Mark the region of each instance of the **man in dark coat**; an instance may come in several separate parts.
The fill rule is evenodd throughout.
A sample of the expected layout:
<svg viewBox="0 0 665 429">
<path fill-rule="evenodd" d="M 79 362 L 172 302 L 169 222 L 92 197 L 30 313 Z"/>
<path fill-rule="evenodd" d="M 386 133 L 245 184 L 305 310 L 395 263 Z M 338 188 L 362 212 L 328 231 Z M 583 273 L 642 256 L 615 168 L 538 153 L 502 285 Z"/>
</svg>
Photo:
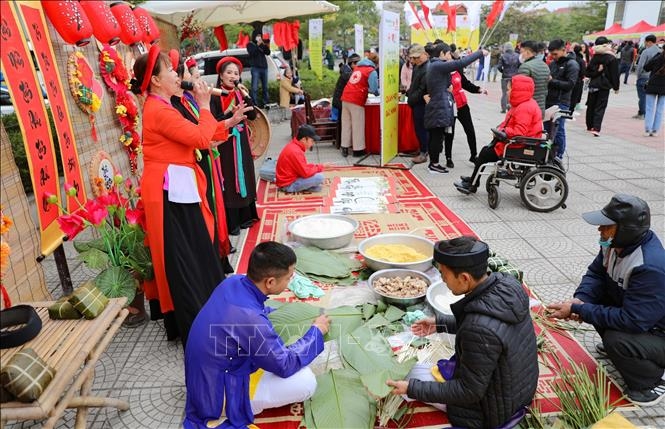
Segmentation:
<svg viewBox="0 0 665 429">
<path fill-rule="evenodd" d="M 348 82 L 350 77 L 358 62 L 361 59 L 359 55 L 354 53 L 348 57 L 348 63 L 342 64 L 339 71 L 340 75 L 336 83 L 335 89 L 333 94 L 331 114 L 330 120 L 334 121 L 339 120 L 342 107 L 341 97 L 345 87 Z"/>
<path fill-rule="evenodd" d="M 529 308 L 529 299 L 521 284 L 512 276 L 501 273 L 487 274 L 488 245 L 471 237 L 460 237 L 455 239 L 437 242 L 434 251 L 434 259 L 448 287 L 454 295 L 465 295 L 462 299 L 451 305 L 454 318 L 441 316 L 422 320 L 411 326 L 414 335 L 425 336 L 437 331 L 455 333 L 455 356 L 438 367 L 446 382 L 424 381 L 413 378 L 407 381 L 388 380 L 387 385 L 394 387 L 392 394 L 406 394 L 411 398 L 421 401 L 446 404 L 448 417 L 452 425 L 467 428 L 495 428 L 510 422 L 518 422 L 523 416 L 535 393 L 539 375 L 536 339 Z"/>
<path fill-rule="evenodd" d="M 429 132 L 429 145 L 428 149 L 430 159 L 428 169 L 431 173 L 448 173 L 447 169 L 439 164 L 439 159 L 443 146 L 444 134 L 447 132 L 452 133 L 452 129 L 455 119 L 453 108 L 454 101 L 453 96 L 449 90 L 451 85 L 451 79 L 450 72 L 459 71 L 481 58 L 488 51 L 480 50 L 459 60 L 452 60 L 451 47 L 444 42 L 433 45 L 432 52 L 426 80 L 428 95 L 425 100 L 426 104 L 424 121 L 425 127 Z"/>
<path fill-rule="evenodd" d="M 559 38 L 551 41 L 548 47 L 552 61 L 549 66 L 550 72 L 550 78 L 548 84 L 548 90 L 546 100 L 546 108 L 557 105 L 562 110 L 569 110 L 571 102 L 571 98 L 572 92 L 577 82 L 579 73 L 579 66 L 576 60 L 567 56 L 565 42 Z M 562 158 L 566 147 L 565 124 L 565 119 L 561 118 L 558 122 L 554 143 L 556 146 L 556 157 Z M 545 128 L 548 132 L 552 122 L 545 122 Z"/>
<path fill-rule="evenodd" d="M 583 321 L 593 325 L 602 338 L 602 344 L 596 344 L 597 351 L 610 359 L 622 376 L 627 386 L 625 393 L 632 402 L 644 406 L 655 405 L 665 397 L 665 248 L 650 227 L 650 209 L 646 202 L 632 195 L 616 194 L 602 210 L 585 213 L 581 215 L 587 223 L 598 226 L 600 251 L 589 267 L 574 295 L 574 300 L 548 305 L 552 317 Z"/>
<path fill-rule="evenodd" d="M 587 102 L 586 121 L 587 130 L 592 133 L 595 137 L 599 137 L 602 123 L 609 97 L 609 93 L 611 89 L 618 93 L 620 83 L 619 68 L 619 63 L 613 52 L 610 41 L 606 37 L 602 36 L 596 39 L 594 46 L 594 54 L 586 70 L 586 75 L 590 78 Z"/>
<path fill-rule="evenodd" d="M 267 56 L 270 56 L 269 38 L 264 41 L 263 36 L 260 32 L 253 33 L 253 40 L 247 44 L 247 51 L 249 56 L 249 60 L 251 76 L 251 85 L 250 94 L 252 99 L 257 103 L 258 107 L 262 108 L 269 103 L 268 82 L 268 69 Z M 258 87 L 259 81 L 261 82 L 263 99 L 258 98 Z"/>
<path fill-rule="evenodd" d="M 418 44 L 413 44 L 408 53 L 409 59 L 413 66 L 411 84 L 406 93 L 408 105 L 411 107 L 414 126 L 419 143 L 420 149 L 420 154 L 412 159 L 415 164 L 427 161 L 428 153 L 428 142 L 429 136 L 424 124 L 425 108 L 426 103 L 424 97 L 427 93 L 426 79 L 429 63 L 429 58 L 423 47 Z"/>
</svg>

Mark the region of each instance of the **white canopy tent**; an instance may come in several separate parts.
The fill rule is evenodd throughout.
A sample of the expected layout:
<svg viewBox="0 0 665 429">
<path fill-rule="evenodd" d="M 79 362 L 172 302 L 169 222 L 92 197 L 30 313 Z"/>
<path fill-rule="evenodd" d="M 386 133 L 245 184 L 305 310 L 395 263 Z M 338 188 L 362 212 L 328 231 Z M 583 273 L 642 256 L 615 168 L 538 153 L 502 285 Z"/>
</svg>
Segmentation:
<svg viewBox="0 0 665 429">
<path fill-rule="evenodd" d="M 194 11 L 194 18 L 204 27 L 218 26 L 223 24 L 246 23 L 299 16 L 335 12 L 340 8 L 326 1 L 318 0 L 296 1 L 190 1 L 186 2 L 172 1 L 159 1 L 155 0 L 142 3 L 141 7 L 163 20 L 179 26 L 185 17 Z"/>
</svg>

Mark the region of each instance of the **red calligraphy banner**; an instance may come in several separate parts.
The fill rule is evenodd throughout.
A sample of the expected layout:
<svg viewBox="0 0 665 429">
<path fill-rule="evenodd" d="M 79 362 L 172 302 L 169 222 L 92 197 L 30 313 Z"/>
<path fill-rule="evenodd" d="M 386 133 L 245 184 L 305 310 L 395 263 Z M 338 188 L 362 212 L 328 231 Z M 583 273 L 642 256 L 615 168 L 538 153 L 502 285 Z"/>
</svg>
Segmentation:
<svg viewBox="0 0 665 429">
<path fill-rule="evenodd" d="M 44 256 L 53 252 L 62 242 L 63 235 L 56 220 L 61 213 L 58 206 L 46 202 L 46 196 L 50 194 L 59 198 L 60 191 L 57 168 L 49 123 L 41 90 L 33 67 L 25 37 L 21 30 L 12 2 L 0 0 L 0 37 L 2 46 L 0 50 L 0 65 L 18 118 L 26 152 L 36 201 L 41 238 L 41 251 Z"/>
<path fill-rule="evenodd" d="M 77 191 L 77 197 L 67 196 L 67 207 L 69 212 L 73 212 L 86 202 L 86 196 L 82 173 L 80 167 L 75 137 L 71 123 L 68 107 L 65 101 L 62 83 L 59 75 L 43 10 L 40 2 L 18 2 L 19 12 L 22 16 L 25 26 L 28 30 L 35 54 L 46 85 L 46 89 L 56 130 L 59 137 L 59 144 L 63 170 L 66 183 L 71 184 Z"/>
</svg>

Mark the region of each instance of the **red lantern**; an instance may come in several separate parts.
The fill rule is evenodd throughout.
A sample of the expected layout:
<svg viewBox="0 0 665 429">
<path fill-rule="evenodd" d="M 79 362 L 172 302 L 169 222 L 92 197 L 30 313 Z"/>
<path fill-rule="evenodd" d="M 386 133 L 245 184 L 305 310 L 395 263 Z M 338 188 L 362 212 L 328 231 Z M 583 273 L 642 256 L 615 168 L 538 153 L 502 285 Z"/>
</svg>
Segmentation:
<svg viewBox="0 0 665 429">
<path fill-rule="evenodd" d="M 129 5 L 123 2 L 111 3 L 110 7 L 113 14 L 121 26 L 120 40 L 127 45 L 132 45 L 141 41 L 143 37 L 143 32 Z"/>
<path fill-rule="evenodd" d="M 70 0 L 54 1 L 42 0 L 41 3 L 50 21 L 60 35 L 67 43 L 79 46 L 84 46 L 88 44 L 93 33 L 93 29 L 89 20 L 78 1 Z"/>
<path fill-rule="evenodd" d="M 115 45 L 120 42 L 121 27 L 105 1 L 95 0 L 82 0 L 80 3 L 83 9 L 90 20 L 95 23 L 93 30 L 93 34 L 98 41 L 104 44 Z"/>
<path fill-rule="evenodd" d="M 143 41 L 148 44 L 152 44 L 158 41 L 160 36 L 160 32 L 151 15 L 144 9 L 136 6 L 133 10 L 134 15 L 138 22 L 140 27 L 143 31 L 144 35 L 143 37 Z"/>
</svg>

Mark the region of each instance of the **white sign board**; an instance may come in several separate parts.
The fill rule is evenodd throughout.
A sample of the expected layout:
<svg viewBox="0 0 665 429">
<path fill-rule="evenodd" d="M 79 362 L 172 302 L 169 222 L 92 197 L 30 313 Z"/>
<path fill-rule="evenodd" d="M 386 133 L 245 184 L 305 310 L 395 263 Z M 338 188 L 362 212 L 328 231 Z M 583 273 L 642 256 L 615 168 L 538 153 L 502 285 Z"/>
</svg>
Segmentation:
<svg viewBox="0 0 665 429">
<path fill-rule="evenodd" d="M 364 49 L 364 41 L 363 26 L 359 24 L 354 24 L 355 36 L 355 52 L 362 57 Z"/>
</svg>

